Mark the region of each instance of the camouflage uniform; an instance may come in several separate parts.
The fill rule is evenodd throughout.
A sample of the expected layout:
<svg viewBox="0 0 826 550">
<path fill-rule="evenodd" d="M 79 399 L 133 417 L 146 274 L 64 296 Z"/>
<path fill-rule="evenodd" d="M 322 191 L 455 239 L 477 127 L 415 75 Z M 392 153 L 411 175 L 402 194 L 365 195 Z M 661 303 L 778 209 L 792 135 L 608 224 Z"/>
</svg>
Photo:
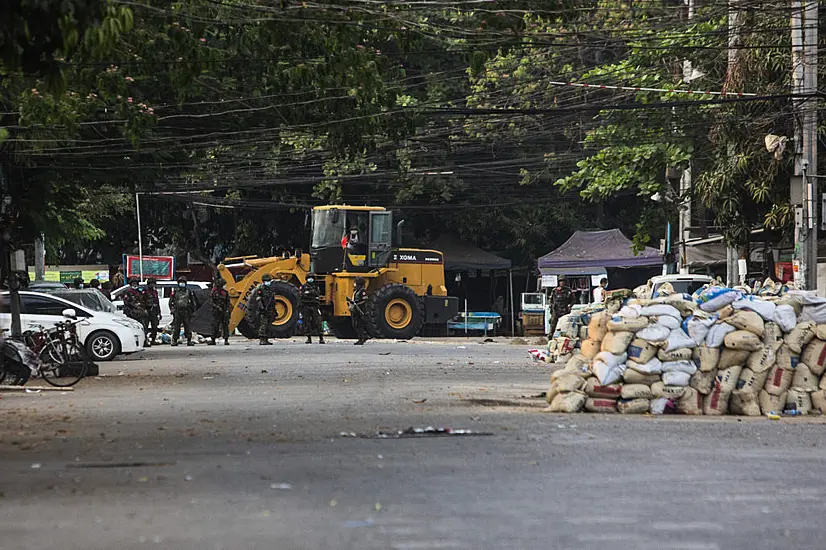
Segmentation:
<svg viewBox="0 0 826 550">
<path fill-rule="evenodd" d="M 145 325 L 148 333 L 146 346 L 150 348 L 157 335 L 158 328 L 161 317 L 161 312 L 159 296 L 156 288 L 152 284 L 150 287 L 151 278 L 143 292 L 143 301 L 146 312 L 146 318 L 147 320 Z"/>
<path fill-rule="evenodd" d="M 358 340 L 354 345 L 363 345 L 369 338 L 369 334 L 367 330 L 366 313 L 367 295 L 367 291 L 364 285 L 364 280 L 360 277 L 356 279 L 355 290 L 353 297 L 349 304 L 350 313 L 353 327 L 358 336 Z"/>
<path fill-rule="evenodd" d="M 318 289 L 312 277 L 308 277 L 308 281 L 300 287 L 300 309 L 304 331 L 307 338 L 306 344 L 312 343 L 312 335 L 317 335 L 319 338 L 319 343 L 324 344 L 323 327 L 320 309 L 320 298 Z"/>
<path fill-rule="evenodd" d="M 178 287 L 173 292 L 169 301 L 170 309 L 173 315 L 172 332 L 172 345 L 177 347 L 181 327 L 183 324 L 184 332 L 188 346 L 192 346 L 191 319 L 196 307 L 193 291 L 186 287 Z M 179 279 L 178 283 L 186 283 L 185 279 Z"/>
<path fill-rule="evenodd" d="M 137 288 L 129 287 L 123 295 L 124 311 L 123 309 L 125 315 L 141 323 L 146 330 L 147 322 L 146 310 L 144 308 L 144 298 L 142 292 Z M 130 281 L 130 285 L 138 281 L 136 280 Z"/>
<path fill-rule="evenodd" d="M 549 337 L 553 337 L 557 324 L 560 318 L 570 313 L 573 304 L 574 296 L 572 289 L 568 286 L 566 280 L 560 280 L 559 284 L 552 292 L 552 316 Z"/>
<path fill-rule="evenodd" d="M 223 335 L 225 345 L 229 345 L 229 320 L 230 300 L 229 293 L 224 288 L 224 281 L 220 278 L 216 283 L 210 294 L 212 309 L 212 337 L 210 345 L 214 345 L 217 338 L 221 335 Z"/>
<path fill-rule="evenodd" d="M 257 286 L 253 292 L 252 297 L 257 306 L 258 320 L 259 345 L 271 345 L 268 339 L 270 327 L 275 319 L 275 293 L 267 283 L 271 283 L 272 278 L 269 274 L 262 277 L 263 282 Z"/>
</svg>

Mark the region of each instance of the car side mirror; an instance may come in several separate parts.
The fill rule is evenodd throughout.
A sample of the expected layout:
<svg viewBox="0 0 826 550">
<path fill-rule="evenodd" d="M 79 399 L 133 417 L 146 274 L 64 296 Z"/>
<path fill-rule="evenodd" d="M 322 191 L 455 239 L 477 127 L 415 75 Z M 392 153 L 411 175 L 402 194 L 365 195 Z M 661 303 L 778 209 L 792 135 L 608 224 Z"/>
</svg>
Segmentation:
<svg viewBox="0 0 826 550">
<path fill-rule="evenodd" d="M 69 319 L 76 319 L 77 315 L 76 310 L 72 308 L 70 308 L 62 311 L 62 315 L 65 317 Z"/>
</svg>

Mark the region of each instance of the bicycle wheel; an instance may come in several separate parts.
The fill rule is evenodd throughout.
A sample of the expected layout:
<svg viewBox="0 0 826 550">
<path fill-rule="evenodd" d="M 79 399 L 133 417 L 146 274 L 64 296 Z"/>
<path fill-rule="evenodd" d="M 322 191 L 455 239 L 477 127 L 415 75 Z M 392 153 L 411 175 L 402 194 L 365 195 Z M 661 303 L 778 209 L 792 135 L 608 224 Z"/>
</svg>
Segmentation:
<svg viewBox="0 0 826 550">
<path fill-rule="evenodd" d="M 44 380 L 51 385 L 59 387 L 66 387 L 74 385 L 87 374 L 90 362 L 88 357 L 82 347 L 73 346 L 73 354 L 68 351 L 60 341 L 50 341 L 43 349 L 40 354 L 42 363 L 40 373 Z"/>
</svg>

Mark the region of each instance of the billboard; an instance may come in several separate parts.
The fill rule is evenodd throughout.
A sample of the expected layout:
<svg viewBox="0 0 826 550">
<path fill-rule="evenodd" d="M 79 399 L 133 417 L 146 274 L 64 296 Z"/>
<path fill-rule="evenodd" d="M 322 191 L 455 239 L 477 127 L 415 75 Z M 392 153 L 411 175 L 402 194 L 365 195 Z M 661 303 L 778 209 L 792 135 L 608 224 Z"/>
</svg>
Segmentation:
<svg viewBox="0 0 826 550">
<path fill-rule="evenodd" d="M 151 277 L 160 280 L 175 280 L 175 260 L 174 256 L 143 256 L 143 279 Z M 141 277 L 141 261 L 139 256 L 135 255 L 124 255 L 123 258 L 125 267 L 124 271 L 127 279 L 132 276 Z"/>
</svg>

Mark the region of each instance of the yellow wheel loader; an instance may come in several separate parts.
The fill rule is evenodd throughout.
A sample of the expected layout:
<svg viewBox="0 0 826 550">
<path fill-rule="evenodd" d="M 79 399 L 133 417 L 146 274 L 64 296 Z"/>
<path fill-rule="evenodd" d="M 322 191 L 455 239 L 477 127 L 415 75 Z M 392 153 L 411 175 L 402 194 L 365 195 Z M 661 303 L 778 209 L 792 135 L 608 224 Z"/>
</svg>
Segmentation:
<svg viewBox="0 0 826 550">
<path fill-rule="evenodd" d="M 441 252 L 430 250 L 394 248 L 392 243 L 393 225 L 392 213 L 381 207 L 330 205 L 314 207 L 312 211 L 312 237 L 310 252 L 287 257 L 258 258 L 253 256 L 226 258 L 218 268 L 219 275 L 224 279 L 231 298 L 230 330 L 237 328 L 245 336 L 252 339 L 258 335 L 258 317 L 251 296 L 264 274 L 269 274 L 275 279 L 271 287 L 275 292 L 275 319 L 269 330 L 270 335 L 276 337 L 291 337 L 296 331 L 299 319 L 299 286 L 305 282 L 308 273 L 313 272 L 321 295 L 322 314 L 333 334 L 340 338 L 355 338 L 347 301 L 354 293 L 354 279 L 361 276 L 365 279 L 369 297 L 367 306 L 368 330 L 374 338 L 409 339 L 419 334 L 425 326 L 444 329 L 448 321 L 458 314 L 458 298 L 447 296 L 444 277 L 444 260 Z"/>
</svg>

